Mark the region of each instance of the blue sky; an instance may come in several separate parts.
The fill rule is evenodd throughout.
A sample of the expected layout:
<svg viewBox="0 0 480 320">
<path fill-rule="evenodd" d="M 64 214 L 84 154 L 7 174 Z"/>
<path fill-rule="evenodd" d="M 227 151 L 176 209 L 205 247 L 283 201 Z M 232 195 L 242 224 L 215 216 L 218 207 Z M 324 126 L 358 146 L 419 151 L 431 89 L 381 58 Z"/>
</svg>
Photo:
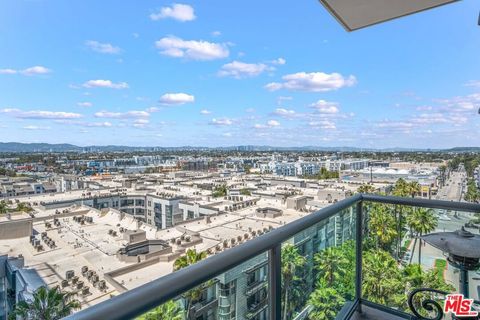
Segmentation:
<svg viewBox="0 0 480 320">
<path fill-rule="evenodd" d="M 477 24 L 478 1 L 468 0 L 347 34 L 316 0 L 290 2 L 265 0 L 224 1 L 220 0 L 171 2 L 167 1 L 17 0 L 0 2 L 0 141 L 67 143 L 82 145 L 117 144 L 139 146 L 218 146 L 241 145 L 306 146 L 408 147 L 435 148 L 461 146 L 479 146 L 480 118 L 480 28 Z"/>
</svg>

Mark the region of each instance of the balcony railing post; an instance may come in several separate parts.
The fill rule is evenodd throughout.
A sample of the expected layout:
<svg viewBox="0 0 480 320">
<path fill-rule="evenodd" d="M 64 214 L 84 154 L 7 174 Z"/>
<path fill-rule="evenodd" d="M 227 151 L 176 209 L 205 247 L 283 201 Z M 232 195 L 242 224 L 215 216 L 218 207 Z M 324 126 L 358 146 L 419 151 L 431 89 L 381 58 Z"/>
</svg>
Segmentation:
<svg viewBox="0 0 480 320">
<path fill-rule="evenodd" d="M 356 207 L 356 266 L 355 293 L 357 301 L 358 299 L 357 310 L 359 312 L 361 312 L 362 285 L 362 235 L 363 225 L 362 227 L 363 221 L 363 201 L 358 201 Z"/>
<path fill-rule="evenodd" d="M 268 255 L 268 264 L 269 286 L 269 320 L 276 320 L 281 319 L 281 244 L 279 244 L 273 248 L 269 250 Z"/>
</svg>

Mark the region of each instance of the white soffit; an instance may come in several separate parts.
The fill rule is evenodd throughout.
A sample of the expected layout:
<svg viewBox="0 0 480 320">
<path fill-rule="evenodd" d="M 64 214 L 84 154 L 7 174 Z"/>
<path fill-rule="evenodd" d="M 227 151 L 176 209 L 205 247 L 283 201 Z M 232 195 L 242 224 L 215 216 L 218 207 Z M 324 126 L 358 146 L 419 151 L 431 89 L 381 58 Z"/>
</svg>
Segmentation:
<svg viewBox="0 0 480 320">
<path fill-rule="evenodd" d="M 460 0 L 319 0 L 341 24 L 349 31 L 356 30 L 368 26 L 411 14 L 443 5 L 455 2 Z"/>
</svg>

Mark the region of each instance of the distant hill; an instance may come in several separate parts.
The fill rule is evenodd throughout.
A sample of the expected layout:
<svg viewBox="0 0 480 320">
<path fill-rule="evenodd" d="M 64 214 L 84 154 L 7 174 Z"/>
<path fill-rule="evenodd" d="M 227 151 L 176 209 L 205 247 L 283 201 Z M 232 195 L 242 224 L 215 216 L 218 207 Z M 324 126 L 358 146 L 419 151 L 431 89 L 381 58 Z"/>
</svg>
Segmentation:
<svg viewBox="0 0 480 320">
<path fill-rule="evenodd" d="M 125 152 L 143 151 L 145 152 L 154 151 L 206 151 L 213 150 L 236 151 L 257 151 L 261 152 L 276 151 L 300 151 L 361 152 L 455 152 L 480 152 L 480 147 L 458 147 L 447 149 L 426 149 L 404 148 L 391 148 L 379 149 L 369 148 L 347 147 L 326 147 L 314 146 L 292 147 L 256 146 L 252 145 L 221 147 L 196 147 L 192 146 L 172 147 L 143 147 L 121 146 L 110 145 L 102 146 L 88 146 L 82 147 L 70 144 L 27 143 L 7 142 L 0 142 L 0 153 L 41 152 Z"/>
</svg>

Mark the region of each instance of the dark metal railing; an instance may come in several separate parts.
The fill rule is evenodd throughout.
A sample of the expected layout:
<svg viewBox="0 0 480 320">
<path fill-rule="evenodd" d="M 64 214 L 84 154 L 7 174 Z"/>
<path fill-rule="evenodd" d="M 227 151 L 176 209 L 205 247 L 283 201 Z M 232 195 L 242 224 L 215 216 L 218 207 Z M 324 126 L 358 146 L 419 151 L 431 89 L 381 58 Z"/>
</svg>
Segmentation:
<svg viewBox="0 0 480 320">
<path fill-rule="evenodd" d="M 366 194 L 358 194 L 341 201 L 242 244 L 210 257 L 193 265 L 170 274 L 124 293 L 65 318 L 70 320 L 119 319 L 130 319 L 138 316 L 227 271 L 261 254 L 268 253 L 268 294 L 269 316 L 271 320 L 281 319 L 281 245 L 300 232 L 320 222 L 325 220 L 346 209 L 356 205 L 356 284 L 355 298 L 349 309 L 345 312 L 347 320 L 355 310 L 360 310 L 362 304 L 372 307 L 376 305 L 362 299 L 362 236 L 363 202 L 374 202 L 386 204 L 445 209 L 469 212 L 480 212 L 480 205 L 476 204 L 412 198 L 404 198 Z M 377 306 L 381 310 L 399 316 L 399 312 L 384 306 Z"/>
</svg>

